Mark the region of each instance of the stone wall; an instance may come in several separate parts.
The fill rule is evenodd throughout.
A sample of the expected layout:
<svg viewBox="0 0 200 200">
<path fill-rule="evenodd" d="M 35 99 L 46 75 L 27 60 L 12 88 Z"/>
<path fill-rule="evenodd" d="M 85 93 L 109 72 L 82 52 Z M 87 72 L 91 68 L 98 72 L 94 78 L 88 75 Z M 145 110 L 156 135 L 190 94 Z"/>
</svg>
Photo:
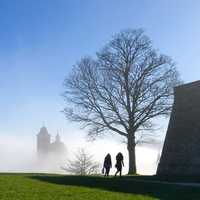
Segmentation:
<svg viewBox="0 0 200 200">
<path fill-rule="evenodd" d="M 182 85 L 174 88 L 174 102 L 172 111 L 164 144 L 160 161 L 158 165 L 157 171 L 157 175 L 196 175 L 200 176 L 200 81 L 196 81 L 191 83 Z"/>
</svg>

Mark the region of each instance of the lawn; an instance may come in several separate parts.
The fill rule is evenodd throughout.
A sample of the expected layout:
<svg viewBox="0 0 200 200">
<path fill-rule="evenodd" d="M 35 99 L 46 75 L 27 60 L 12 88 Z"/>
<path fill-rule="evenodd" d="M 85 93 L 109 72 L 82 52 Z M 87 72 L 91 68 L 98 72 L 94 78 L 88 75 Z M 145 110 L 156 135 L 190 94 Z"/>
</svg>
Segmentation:
<svg viewBox="0 0 200 200">
<path fill-rule="evenodd" d="M 153 182 L 137 181 L 140 180 L 174 182 L 193 182 L 200 183 L 197 177 L 173 177 L 165 176 L 167 177 L 157 176 L 123 176 L 122 179 L 116 178 L 104 178 L 100 175 L 80 176 L 47 174 L 26 174 L 0 173 L 0 199 L 3 200 L 48 200 L 60 200 L 64 199 L 77 200 L 112 200 L 126 200 L 130 199 L 139 200 L 150 200 L 154 199 L 167 200 L 193 200 L 200 199 L 200 188 L 198 187 L 164 184 Z"/>
</svg>

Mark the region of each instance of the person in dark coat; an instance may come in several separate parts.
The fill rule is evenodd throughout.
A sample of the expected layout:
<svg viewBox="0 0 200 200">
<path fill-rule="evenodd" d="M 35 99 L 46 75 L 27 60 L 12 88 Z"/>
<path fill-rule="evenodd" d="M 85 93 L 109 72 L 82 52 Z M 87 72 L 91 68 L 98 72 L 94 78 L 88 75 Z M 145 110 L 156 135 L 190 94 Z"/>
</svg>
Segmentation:
<svg viewBox="0 0 200 200">
<path fill-rule="evenodd" d="M 117 170 L 115 174 L 115 178 L 118 172 L 120 173 L 120 177 L 121 179 L 122 167 L 123 165 L 124 167 L 123 156 L 121 152 L 119 152 L 116 157 L 116 163 L 115 168 L 116 166 Z"/>
<path fill-rule="evenodd" d="M 104 160 L 104 164 L 105 172 L 104 177 L 107 177 L 108 178 L 110 170 L 110 169 L 112 166 L 111 155 L 109 154 L 108 153 Z"/>
</svg>

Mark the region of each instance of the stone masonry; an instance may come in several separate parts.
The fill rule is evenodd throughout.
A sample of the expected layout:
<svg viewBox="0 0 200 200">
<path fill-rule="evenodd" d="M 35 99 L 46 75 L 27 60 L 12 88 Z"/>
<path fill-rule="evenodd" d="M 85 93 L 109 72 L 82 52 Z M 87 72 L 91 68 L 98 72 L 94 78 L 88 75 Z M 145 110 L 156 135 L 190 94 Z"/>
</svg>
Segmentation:
<svg viewBox="0 0 200 200">
<path fill-rule="evenodd" d="M 185 84 L 174 88 L 174 102 L 166 136 L 159 165 L 158 163 L 157 175 L 196 175 L 200 176 L 200 81 Z"/>
</svg>

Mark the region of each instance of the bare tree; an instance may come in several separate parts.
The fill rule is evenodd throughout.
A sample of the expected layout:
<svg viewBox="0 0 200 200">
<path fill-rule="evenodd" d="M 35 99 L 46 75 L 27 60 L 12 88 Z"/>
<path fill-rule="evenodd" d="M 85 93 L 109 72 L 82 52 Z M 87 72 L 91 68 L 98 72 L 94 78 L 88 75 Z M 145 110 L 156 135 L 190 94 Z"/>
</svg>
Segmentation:
<svg viewBox="0 0 200 200">
<path fill-rule="evenodd" d="M 60 167 L 70 173 L 78 175 L 95 174 L 100 172 L 101 163 L 94 161 L 94 157 L 93 155 L 89 155 L 86 151 L 86 149 L 82 148 L 78 148 L 78 152 L 76 155 L 74 152 L 75 158 L 75 160 L 69 160 L 69 164 L 68 167 L 64 168 L 65 167 Z"/>
<path fill-rule="evenodd" d="M 144 30 L 140 29 L 124 29 L 118 34 L 112 37 L 112 39 L 106 46 L 96 53 L 97 57 L 96 59 L 86 56 L 79 61 L 77 61 L 72 70 L 64 80 L 63 85 L 64 91 L 62 95 L 67 103 L 66 107 L 63 111 L 69 122 L 79 122 L 82 124 L 81 128 L 85 128 L 89 139 L 94 140 L 107 134 L 109 130 L 122 136 L 126 139 L 127 147 L 129 154 L 129 169 L 128 174 L 136 174 L 136 167 L 135 148 L 138 143 L 152 142 L 153 137 L 157 128 L 155 121 L 155 117 L 163 116 L 168 117 L 171 111 L 173 99 L 173 87 L 177 86 L 181 84 L 180 76 L 175 66 L 176 64 L 170 57 L 162 54 L 159 55 L 157 50 L 152 48 L 150 39 L 144 34 Z"/>
</svg>

